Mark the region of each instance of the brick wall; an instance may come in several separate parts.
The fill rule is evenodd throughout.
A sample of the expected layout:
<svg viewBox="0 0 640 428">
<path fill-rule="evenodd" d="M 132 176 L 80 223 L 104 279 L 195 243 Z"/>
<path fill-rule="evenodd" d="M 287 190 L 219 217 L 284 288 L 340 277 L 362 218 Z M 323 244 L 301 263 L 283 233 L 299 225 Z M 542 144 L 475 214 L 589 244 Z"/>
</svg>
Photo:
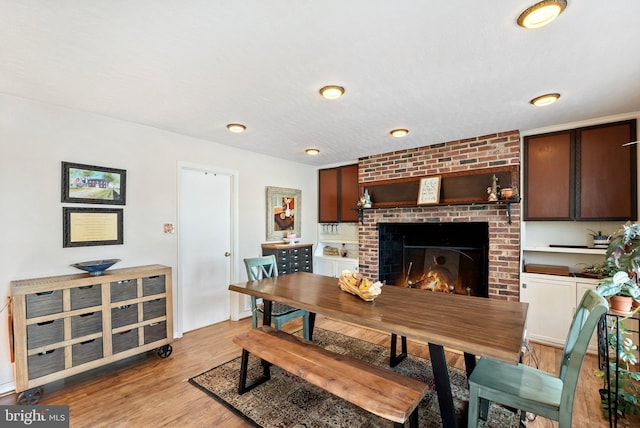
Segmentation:
<svg viewBox="0 0 640 428">
<path fill-rule="evenodd" d="M 361 273 L 370 278 L 378 278 L 378 249 L 377 222 L 489 222 L 489 297 L 519 301 L 520 204 L 511 204 L 512 224 L 508 223 L 505 205 L 467 205 L 397 208 L 378 208 L 364 211 L 364 224 L 359 225 L 359 261 Z M 359 159 L 359 182 L 364 185 L 369 182 L 416 176 L 424 176 L 510 165 L 520 165 L 520 140 L 518 131 L 510 131 L 439 144 L 386 153 Z"/>
</svg>

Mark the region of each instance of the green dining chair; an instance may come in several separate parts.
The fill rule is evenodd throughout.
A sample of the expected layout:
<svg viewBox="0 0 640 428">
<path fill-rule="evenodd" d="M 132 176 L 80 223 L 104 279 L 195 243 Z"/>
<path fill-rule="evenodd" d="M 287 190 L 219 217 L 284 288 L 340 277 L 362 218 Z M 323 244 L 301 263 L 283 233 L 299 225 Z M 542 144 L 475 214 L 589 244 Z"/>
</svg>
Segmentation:
<svg viewBox="0 0 640 428">
<path fill-rule="evenodd" d="M 309 315 L 307 311 L 274 301 L 272 304 L 271 319 L 272 323 L 277 330 L 281 330 L 282 325 L 287 322 L 302 316 L 303 332 L 304 339 L 310 340 L 309 331 Z M 278 271 L 275 255 L 266 256 L 253 258 L 245 258 L 244 261 L 249 280 L 256 280 L 267 277 L 278 276 Z M 252 318 L 252 324 L 253 328 L 257 328 L 258 324 L 258 319 L 263 317 L 263 310 L 262 299 L 251 296 Z"/>
<path fill-rule="evenodd" d="M 490 400 L 492 401 L 553 420 L 558 421 L 559 428 L 571 428 L 574 398 L 580 371 L 589 342 L 601 316 L 607 312 L 609 307 L 607 301 L 593 290 L 588 290 L 584 294 L 572 321 L 565 344 L 560 364 L 558 376 L 522 364 L 514 365 L 485 358 L 480 359 L 469 378 L 469 406 L 468 427 L 477 427 L 479 416 L 487 417 Z"/>
</svg>

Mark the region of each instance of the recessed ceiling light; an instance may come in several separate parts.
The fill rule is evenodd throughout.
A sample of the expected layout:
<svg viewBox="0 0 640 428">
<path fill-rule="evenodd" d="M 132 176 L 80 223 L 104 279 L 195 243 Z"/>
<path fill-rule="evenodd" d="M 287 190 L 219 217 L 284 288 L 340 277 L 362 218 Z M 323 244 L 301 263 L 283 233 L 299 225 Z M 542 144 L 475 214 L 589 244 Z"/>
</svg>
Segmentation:
<svg viewBox="0 0 640 428">
<path fill-rule="evenodd" d="M 556 93 L 549 93 L 551 94 L 547 94 L 539 96 L 531 100 L 530 99 L 530 103 L 537 107 L 547 106 L 551 104 L 555 103 L 560 96 L 560 94 Z"/>
<path fill-rule="evenodd" d="M 241 133 L 245 131 L 246 130 L 246 126 L 242 124 L 236 123 L 231 123 L 227 125 L 227 129 L 231 132 L 236 133 Z"/>
<path fill-rule="evenodd" d="M 329 99 L 336 99 L 343 95 L 345 91 L 344 87 L 333 85 L 328 85 L 330 86 L 325 86 L 319 90 L 320 93 L 324 98 Z"/>
<path fill-rule="evenodd" d="M 407 135 L 410 132 L 406 129 L 395 129 L 391 131 L 390 130 L 390 135 L 396 138 L 401 138 Z"/>
<path fill-rule="evenodd" d="M 304 151 L 309 155 L 313 155 L 312 156 L 318 155 L 320 152 L 320 150 L 316 148 L 309 148 Z"/>
<path fill-rule="evenodd" d="M 538 28 L 548 24 L 557 18 L 567 5 L 567 0 L 543 0 L 528 8 L 517 18 L 517 24 L 525 28 Z"/>
</svg>

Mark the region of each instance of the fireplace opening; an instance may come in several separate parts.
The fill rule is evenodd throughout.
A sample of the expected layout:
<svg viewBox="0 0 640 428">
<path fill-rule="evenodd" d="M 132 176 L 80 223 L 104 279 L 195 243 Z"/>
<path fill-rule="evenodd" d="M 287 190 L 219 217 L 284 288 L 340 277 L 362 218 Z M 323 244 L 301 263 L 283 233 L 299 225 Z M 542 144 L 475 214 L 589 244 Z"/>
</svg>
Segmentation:
<svg viewBox="0 0 640 428">
<path fill-rule="evenodd" d="M 488 223 L 470 223 L 378 223 L 379 261 L 379 280 L 387 284 L 433 291 L 488 297 Z"/>
</svg>

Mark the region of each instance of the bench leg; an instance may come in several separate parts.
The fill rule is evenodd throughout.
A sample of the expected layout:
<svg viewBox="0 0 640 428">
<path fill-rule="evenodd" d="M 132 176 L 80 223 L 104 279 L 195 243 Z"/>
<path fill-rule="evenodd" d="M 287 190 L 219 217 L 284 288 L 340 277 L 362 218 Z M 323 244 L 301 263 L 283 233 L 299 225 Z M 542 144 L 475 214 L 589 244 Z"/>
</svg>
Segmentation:
<svg viewBox="0 0 640 428">
<path fill-rule="evenodd" d="M 416 407 L 409 417 L 409 427 L 412 428 L 419 428 L 418 409 L 418 407 Z"/>
<path fill-rule="evenodd" d="M 248 391 L 269 380 L 270 378 L 270 368 L 271 364 L 265 360 L 261 360 L 261 364 L 263 368 L 263 372 L 262 376 L 257 379 L 249 385 L 246 384 L 247 378 L 248 361 L 249 357 L 249 352 L 244 349 L 242 351 L 240 372 L 238 390 L 238 394 L 241 395 Z"/>
<path fill-rule="evenodd" d="M 409 423 L 409 428 L 419 428 L 418 410 L 417 406 L 416 408 L 410 415 L 408 419 Z M 405 427 L 405 423 L 394 422 L 394 428 L 403 428 Z"/>
<path fill-rule="evenodd" d="M 392 333 L 391 338 L 390 361 L 389 363 L 390 367 L 394 367 L 407 357 L 407 339 L 405 336 L 401 336 L 401 353 L 398 355 L 396 355 L 397 343 L 397 335 L 394 333 Z"/>
</svg>

